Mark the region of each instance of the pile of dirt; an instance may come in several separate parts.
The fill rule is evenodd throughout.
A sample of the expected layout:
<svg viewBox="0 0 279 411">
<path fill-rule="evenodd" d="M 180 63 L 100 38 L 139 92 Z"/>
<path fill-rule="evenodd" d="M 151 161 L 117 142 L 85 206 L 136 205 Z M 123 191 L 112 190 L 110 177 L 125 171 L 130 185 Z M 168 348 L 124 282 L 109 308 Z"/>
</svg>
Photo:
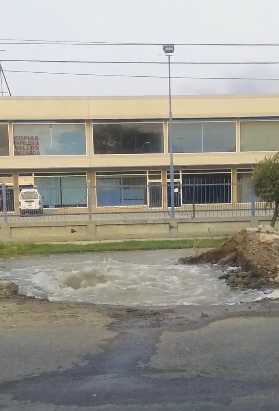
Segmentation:
<svg viewBox="0 0 279 411">
<path fill-rule="evenodd" d="M 18 286 L 15 284 L 5 280 L 0 279 L 0 299 L 5 298 L 10 298 L 16 296 L 14 295 L 18 295 Z"/>
<path fill-rule="evenodd" d="M 183 258 L 178 261 L 183 264 L 200 264 L 205 263 L 218 264 L 225 273 L 218 279 L 225 280 L 229 286 L 235 288 L 248 289 L 279 288 L 279 233 L 273 228 L 269 226 L 260 226 L 257 228 L 248 228 L 240 232 L 216 249 L 208 251 L 199 255 Z"/>
</svg>

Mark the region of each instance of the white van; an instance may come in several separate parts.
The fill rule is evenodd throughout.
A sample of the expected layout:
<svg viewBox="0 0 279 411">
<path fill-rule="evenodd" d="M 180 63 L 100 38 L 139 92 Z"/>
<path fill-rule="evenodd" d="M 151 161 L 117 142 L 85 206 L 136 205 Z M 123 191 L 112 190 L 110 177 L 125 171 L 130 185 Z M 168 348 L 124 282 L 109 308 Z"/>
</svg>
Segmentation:
<svg viewBox="0 0 279 411">
<path fill-rule="evenodd" d="M 19 201 L 20 215 L 23 215 L 27 213 L 34 214 L 43 214 L 43 208 L 42 197 L 40 193 L 37 189 L 38 188 L 30 188 L 26 189 L 22 189 L 19 196 Z"/>
</svg>

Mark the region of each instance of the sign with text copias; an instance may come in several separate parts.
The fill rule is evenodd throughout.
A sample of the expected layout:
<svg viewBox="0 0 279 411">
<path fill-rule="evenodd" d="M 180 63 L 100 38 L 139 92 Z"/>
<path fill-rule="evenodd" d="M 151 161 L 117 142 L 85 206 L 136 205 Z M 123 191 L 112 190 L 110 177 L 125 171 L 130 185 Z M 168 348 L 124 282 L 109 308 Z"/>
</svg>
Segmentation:
<svg viewBox="0 0 279 411">
<path fill-rule="evenodd" d="M 29 155 L 40 155 L 40 148 L 39 137 L 37 136 L 22 136 L 18 135 L 20 136 L 14 136 L 14 154 L 18 156 Z"/>
</svg>

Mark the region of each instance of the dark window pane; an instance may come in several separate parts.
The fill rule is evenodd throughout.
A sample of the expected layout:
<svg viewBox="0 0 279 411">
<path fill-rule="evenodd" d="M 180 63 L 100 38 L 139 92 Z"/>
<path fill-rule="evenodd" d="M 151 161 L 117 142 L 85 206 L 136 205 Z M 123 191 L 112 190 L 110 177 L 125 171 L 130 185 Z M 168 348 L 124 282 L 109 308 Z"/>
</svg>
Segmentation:
<svg viewBox="0 0 279 411">
<path fill-rule="evenodd" d="M 204 175 L 199 174 L 195 175 L 182 175 L 182 204 L 194 204 L 227 203 L 231 203 L 231 175 L 219 174 L 206 174 Z"/>
<path fill-rule="evenodd" d="M 155 153 L 163 153 L 163 123 L 139 123 L 135 124 L 131 123 L 123 123 L 121 124 L 93 124 L 93 130 L 94 150 L 95 154 L 132 154 Z"/>
<path fill-rule="evenodd" d="M 236 122 L 203 122 L 203 152 L 236 152 Z"/>
<path fill-rule="evenodd" d="M 8 156 L 9 154 L 9 143 L 8 128 L 8 124 L 0 124 L 0 156 Z"/>
<path fill-rule="evenodd" d="M 149 183 L 149 207 L 152 208 L 157 208 L 162 207 L 162 186 L 161 184 L 157 182 L 158 183 L 152 182 L 154 183 Z"/>
<path fill-rule="evenodd" d="M 174 184 L 174 206 L 177 207 L 181 207 L 181 187 L 180 182 L 175 181 Z M 168 207 L 171 207 L 171 184 L 172 183 L 168 182 L 167 187 L 167 195 Z"/>
</svg>

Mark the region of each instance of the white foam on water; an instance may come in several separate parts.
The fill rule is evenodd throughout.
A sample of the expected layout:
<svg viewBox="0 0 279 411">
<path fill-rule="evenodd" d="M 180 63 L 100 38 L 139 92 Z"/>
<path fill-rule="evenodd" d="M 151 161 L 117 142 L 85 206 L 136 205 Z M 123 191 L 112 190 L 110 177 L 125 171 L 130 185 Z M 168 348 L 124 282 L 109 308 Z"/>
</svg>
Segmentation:
<svg viewBox="0 0 279 411">
<path fill-rule="evenodd" d="M 68 301 L 87 302 L 101 304 L 114 304 L 138 306 L 155 306 L 201 304 L 232 304 L 264 298 L 264 293 L 257 291 L 240 291 L 232 290 L 225 285 L 224 281 L 219 281 L 218 277 L 221 273 L 217 267 L 201 266 L 186 266 L 177 264 L 177 259 L 185 255 L 185 251 L 179 250 L 166 251 L 138 252 L 81 255 L 53 256 L 7 262 L 0 266 L 0 277 L 6 278 L 18 284 L 22 292 L 27 292 L 39 297 L 46 297 L 54 301 Z"/>
</svg>

